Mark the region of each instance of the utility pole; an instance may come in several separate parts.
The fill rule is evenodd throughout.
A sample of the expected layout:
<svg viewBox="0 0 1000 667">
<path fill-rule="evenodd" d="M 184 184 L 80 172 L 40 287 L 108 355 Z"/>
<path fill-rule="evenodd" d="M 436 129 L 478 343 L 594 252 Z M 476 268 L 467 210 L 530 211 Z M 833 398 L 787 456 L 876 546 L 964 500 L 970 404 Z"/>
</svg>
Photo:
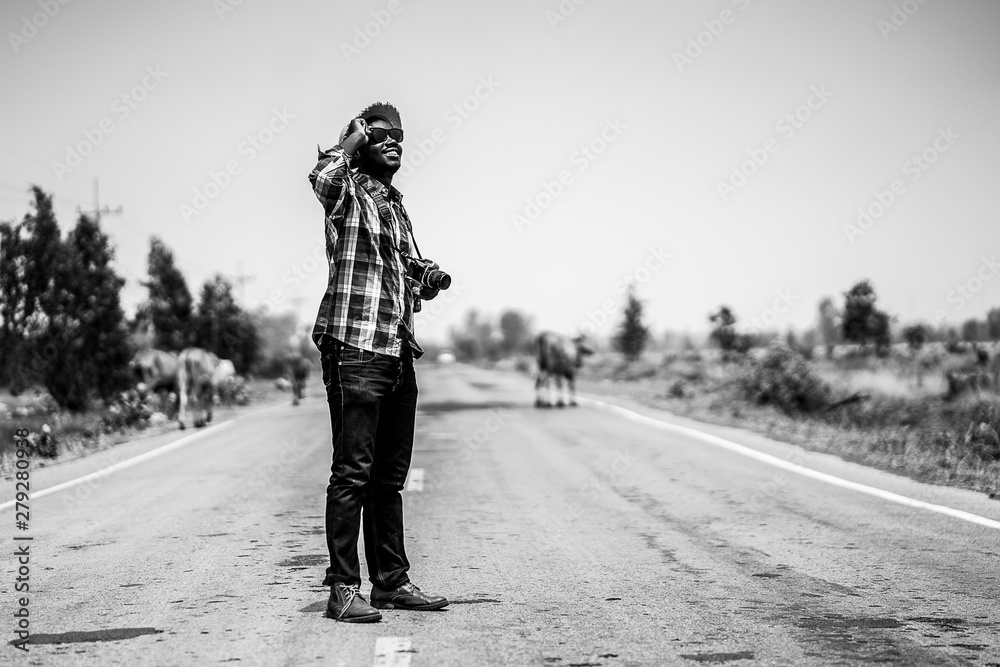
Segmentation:
<svg viewBox="0 0 1000 667">
<path fill-rule="evenodd" d="M 246 307 L 245 290 L 246 283 L 256 281 L 256 276 L 243 273 L 243 259 L 237 259 L 237 272 L 233 277 L 234 283 L 239 287 L 240 293 L 240 299 L 243 307 Z"/>
<path fill-rule="evenodd" d="M 100 222 L 102 215 L 107 214 L 119 215 L 123 213 L 123 207 L 120 205 L 113 209 L 107 206 L 102 209 L 100 205 L 99 196 L 99 179 L 95 177 L 93 194 L 94 208 L 90 211 L 83 211 L 78 205 L 77 210 L 78 214 L 92 216 L 96 222 Z"/>
</svg>

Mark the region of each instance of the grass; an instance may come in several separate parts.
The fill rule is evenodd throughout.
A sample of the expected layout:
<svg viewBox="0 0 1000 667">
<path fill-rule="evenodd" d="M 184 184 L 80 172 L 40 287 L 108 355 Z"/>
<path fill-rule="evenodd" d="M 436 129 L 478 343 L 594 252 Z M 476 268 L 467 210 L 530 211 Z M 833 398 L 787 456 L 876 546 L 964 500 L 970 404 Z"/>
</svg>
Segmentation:
<svg viewBox="0 0 1000 667">
<path fill-rule="evenodd" d="M 748 370 L 747 363 L 723 363 L 716 355 L 695 353 L 677 354 L 651 353 L 629 364 L 613 353 L 600 354 L 588 360 L 578 380 L 579 390 L 609 396 L 621 396 L 677 414 L 716 424 L 743 428 L 780 440 L 929 483 L 966 488 L 1000 498 L 1000 396 L 992 391 L 970 392 L 948 400 L 945 372 L 974 370 L 977 366 L 974 355 L 942 355 L 933 350 L 915 357 L 896 351 L 887 358 L 856 356 L 811 361 L 811 370 L 831 386 L 831 399 L 833 403 L 859 392 L 866 398 L 830 409 L 815 410 L 811 413 L 789 412 L 749 400 L 741 382 Z"/>
</svg>

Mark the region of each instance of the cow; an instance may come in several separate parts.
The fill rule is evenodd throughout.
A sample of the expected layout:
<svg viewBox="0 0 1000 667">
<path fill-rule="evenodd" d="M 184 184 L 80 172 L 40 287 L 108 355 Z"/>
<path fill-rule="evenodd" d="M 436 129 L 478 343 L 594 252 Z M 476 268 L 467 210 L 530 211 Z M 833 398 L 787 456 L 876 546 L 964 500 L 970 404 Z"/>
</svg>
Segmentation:
<svg viewBox="0 0 1000 667">
<path fill-rule="evenodd" d="M 168 394 L 179 395 L 178 374 L 179 367 L 177 355 L 170 352 L 154 349 L 137 354 L 130 364 L 137 383 L 137 389 L 141 395 L 152 394 L 159 394 L 161 410 L 166 411 Z"/>
<path fill-rule="evenodd" d="M 552 406 L 550 380 L 555 378 L 558 397 L 556 407 L 564 407 L 567 403 L 563 400 L 562 379 L 566 379 L 568 387 L 568 402 L 570 406 L 576 406 L 575 387 L 575 378 L 577 371 L 582 365 L 584 358 L 594 352 L 593 348 L 586 343 L 585 337 L 581 335 L 571 339 L 566 336 L 550 332 L 543 332 L 536 338 L 536 348 L 538 371 L 535 386 L 536 392 L 535 407 L 548 407 Z M 544 401 L 541 393 L 543 386 L 549 395 Z"/>
<path fill-rule="evenodd" d="M 289 361 L 289 370 L 292 381 L 291 385 L 293 397 L 292 405 L 298 405 L 300 400 L 304 398 L 304 392 L 305 386 L 311 367 L 310 361 L 303 356 L 292 357 Z"/>
<path fill-rule="evenodd" d="M 213 378 L 220 361 L 216 355 L 200 348 L 185 348 L 180 354 L 178 360 L 179 409 L 178 420 L 181 429 L 186 429 L 186 414 L 189 402 L 194 403 L 194 427 L 201 427 L 212 420 L 212 414 L 214 390 Z"/>
<path fill-rule="evenodd" d="M 211 382 L 213 393 L 213 399 L 216 404 L 223 402 L 223 397 L 227 402 L 231 402 L 235 392 L 236 376 L 235 366 L 232 361 L 225 359 L 219 359 L 218 363 L 213 373 Z"/>
</svg>

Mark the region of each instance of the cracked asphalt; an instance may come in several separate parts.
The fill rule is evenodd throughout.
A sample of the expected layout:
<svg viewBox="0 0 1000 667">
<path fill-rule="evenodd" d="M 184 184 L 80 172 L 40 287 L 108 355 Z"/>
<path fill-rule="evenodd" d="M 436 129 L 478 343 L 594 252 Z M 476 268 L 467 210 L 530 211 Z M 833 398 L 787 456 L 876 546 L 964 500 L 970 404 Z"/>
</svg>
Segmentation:
<svg viewBox="0 0 1000 667">
<path fill-rule="evenodd" d="M 386 611 L 380 624 L 344 625 L 325 618 L 323 499 L 330 460 L 329 419 L 322 389 L 314 380 L 304 403 L 249 410 L 186 445 L 83 484 L 32 500 L 31 641 L 27 654 L 4 644 L 4 664 L 57 665 L 559 665 L 849 665 L 873 662 L 906 665 L 1000 665 L 1000 531 L 814 481 L 686 436 L 664 432 L 595 408 L 535 409 L 530 379 L 461 365 L 417 364 L 421 393 L 413 468 L 423 470 L 422 482 L 404 492 L 411 579 L 426 590 L 446 594 L 452 605 L 439 612 Z M 1000 503 L 964 491 L 931 487 L 730 429 L 700 425 L 707 432 L 848 479 L 1000 520 Z M 192 435 L 190 430 L 148 437 L 93 456 L 34 470 L 33 491 L 64 482 Z M 15 561 L 7 558 L 0 587 L 8 640 L 13 638 Z M 376 642 L 386 637 L 407 639 L 406 648 L 375 658 Z M 695 423 L 636 406 L 646 415 L 690 426 Z M 9 546 L 14 512 L 0 512 Z M 13 498 L 12 480 L 3 480 L 3 500 Z"/>
</svg>

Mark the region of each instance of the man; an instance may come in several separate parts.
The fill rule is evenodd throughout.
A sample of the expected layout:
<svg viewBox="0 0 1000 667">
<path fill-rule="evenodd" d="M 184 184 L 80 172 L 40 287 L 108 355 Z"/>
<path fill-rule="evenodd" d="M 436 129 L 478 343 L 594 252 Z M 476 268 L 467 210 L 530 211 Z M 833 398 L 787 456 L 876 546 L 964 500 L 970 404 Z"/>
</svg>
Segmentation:
<svg viewBox="0 0 1000 667">
<path fill-rule="evenodd" d="M 304 397 L 304 390 L 309 373 L 311 364 L 307 358 L 300 353 L 296 353 L 289 359 L 289 367 L 292 380 L 293 406 L 297 406 Z"/>
<path fill-rule="evenodd" d="M 400 166 L 402 126 L 398 111 L 391 104 L 375 103 L 366 108 L 341 132 L 339 145 L 319 154 L 319 162 L 308 178 L 325 211 L 329 282 L 318 312 L 312 338 L 319 348 L 333 431 L 333 458 L 326 502 L 326 533 L 331 562 L 323 584 L 332 586 L 326 615 L 344 622 L 372 622 L 382 619 L 378 608 L 439 609 L 449 604 L 445 597 L 425 594 L 410 582 L 403 540 L 402 495 L 412 453 L 417 392 L 413 361 L 423 353 L 412 334 L 414 298 L 432 299 L 438 292 L 421 288 L 406 277 L 407 260 L 413 244 L 410 223 L 397 190 L 390 183 Z M 366 561 L 372 586 L 370 606 L 361 595 L 357 542 L 362 516 Z"/>
</svg>

